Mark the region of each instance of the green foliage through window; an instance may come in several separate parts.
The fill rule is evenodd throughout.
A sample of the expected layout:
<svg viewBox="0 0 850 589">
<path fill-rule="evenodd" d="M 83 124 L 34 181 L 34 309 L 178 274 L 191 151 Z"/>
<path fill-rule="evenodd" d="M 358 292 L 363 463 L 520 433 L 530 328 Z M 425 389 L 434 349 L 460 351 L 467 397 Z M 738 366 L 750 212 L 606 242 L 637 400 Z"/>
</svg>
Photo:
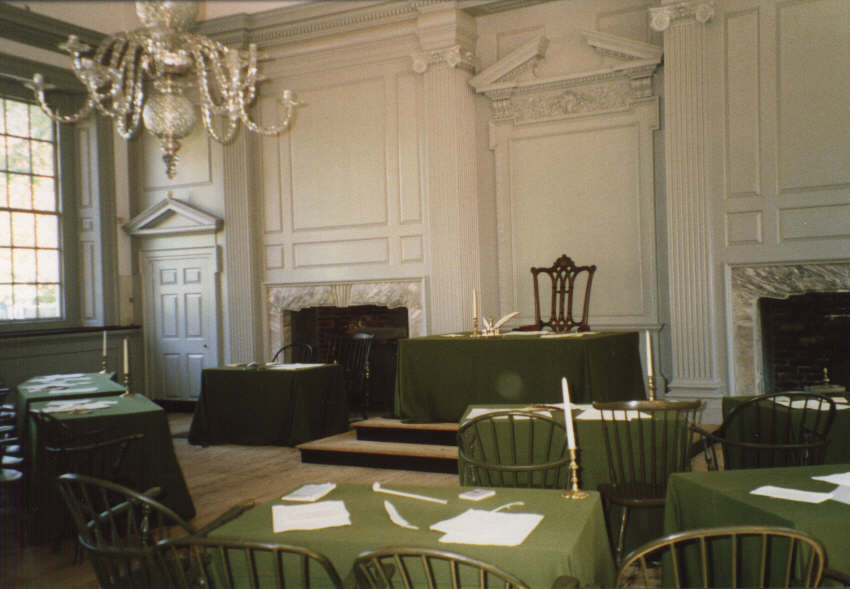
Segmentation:
<svg viewBox="0 0 850 589">
<path fill-rule="evenodd" d="M 61 209 L 59 205 L 57 188 L 56 129 L 54 123 L 35 105 L 7 98 L 0 97 L 0 321 L 62 318 L 62 299 L 60 222 Z"/>
</svg>

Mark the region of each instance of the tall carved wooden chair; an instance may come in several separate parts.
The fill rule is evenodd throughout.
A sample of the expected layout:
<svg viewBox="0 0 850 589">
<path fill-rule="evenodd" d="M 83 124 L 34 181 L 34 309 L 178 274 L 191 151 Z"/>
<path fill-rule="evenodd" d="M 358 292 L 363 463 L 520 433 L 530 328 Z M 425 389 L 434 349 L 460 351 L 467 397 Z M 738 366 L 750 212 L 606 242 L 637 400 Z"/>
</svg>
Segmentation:
<svg viewBox="0 0 850 589">
<path fill-rule="evenodd" d="M 623 401 L 625 402 L 593 403 L 593 407 L 601 411 L 603 438 L 607 453 L 609 481 L 597 486 L 605 501 L 606 515 L 610 517 L 611 507 L 616 504 L 622 510 L 615 553 L 617 562 L 621 561 L 624 551 L 625 533 L 630 509 L 662 507 L 665 503 L 667 482 L 671 473 L 686 471 L 690 469 L 691 429 L 700 405 L 700 401 Z"/>
<path fill-rule="evenodd" d="M 565 447 L 565 426 L 551 417 L 534 412 L 517 410 L 508 410 L 484 414 L 462 423 L 457 431 L 459 465 L 462 465 L 465 484 L 483 486 L 551 488 L 565 488 L 568 479 L 569 455 Z"/>
<path fill-rule="evenodd" d="M 535 307 L 534 311 L 535 329 L 540 330 L 547 327 L 557 332 L 578 331 L 590 331 L 588 323 L 590 296 L 593 277 L 596 270 L 596 265 L 579 266 L 568 256 L 562 254 L 551 267 L 531 267 L 531 273 L 533 278 L 534 298 Z M 550 289 L 550 295 L 548 316 L 544 316 L 541 307 L 541 288 L 540 284 L 542 277 L 548 278 Z"/>
<path fill-rule="evenodd" d="M 705 457 L 710 470 L 725 470 L 788 466 L 822 465 L 829 440 L 828 436 L 836 413 L 835 403 L 830 397 L 814 393 L 789 392 L 756 396 L 735 407 L 724 419 L 720 427 L 712 432 L 697 427 L 693 429 L 702 436 Z"/>
<path fill-rule="evenodd" d="M 615 587 L 818 587 L 825 570 L 827 555 L 820 541 L 799 530 L 777 527 L 753 526 L 734 526 L 691 530 L 673 534 L 651 541 L 632 552 L 622 564 Z M 661 570 L 656 566 L 660 561 Z"/>
<path fill-rule="evenodd" d="M 350 336 L 338 337 L 332 339 L 330 343 L 328 361 L 343 366 L 346 396 L 349 400 L 360 404 L 364 418 L 368 416 L 368 410 L 370 403 L 370 399 L 368 383 L 369 369 L 369 356 L 374 335 L 366 333 L 355 333 Z"/>
</svg>

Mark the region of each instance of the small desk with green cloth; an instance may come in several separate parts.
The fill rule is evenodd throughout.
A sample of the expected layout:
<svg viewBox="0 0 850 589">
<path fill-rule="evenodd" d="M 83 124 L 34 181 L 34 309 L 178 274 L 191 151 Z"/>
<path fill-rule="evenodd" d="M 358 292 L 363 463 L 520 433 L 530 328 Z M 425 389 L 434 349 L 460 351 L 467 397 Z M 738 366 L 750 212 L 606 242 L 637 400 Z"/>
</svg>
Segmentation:
<svg viewBox="0 0 850 589">
<path fill-rule="evenodd" d="M 273 533 L 271 505 L 288 503 L 278 500 L 258 506 L 212 532 L 209 537 L 291 544 L 306 547 L 328 557 L 343 579 L 350 573 L 355 558 L 363 551 L 392 546 L 412 546 L 440 549 L 461 554 L 491 563 L 516 576 L 533 588 L 548 588 L 558 576 L 567 575 L 577 578 L 582 586 L 592 585 L 609 586 L 614 582 L 614 564 L 609 551 L 599 494 L 591 492 L 585 500 L 570 500 L 562 496 L 562 491 L 533 489 L 497 489 L 495 496 L 475 503 L 459 499 L 457 494 L 468 489 L 452 486 L 411 487 L 394 485 L 394 489 L 447 500 L 446 505 L 377 493 L 368 485 L 340 484 L 322 500 L 343 500 L 351 518 L 352 525 L 318 530 Z M 460 514 L 471 508 L 489 510 L 518 500 L 525 504 L 509 508 L 510 512 L 543 514 L 543 519 L 521 544 L 514 547 L 440 543 L 441 532 L 429 530 L 430 525 Z M 405 529 L 391 522 L 383 505 L 388 499 L 409 523 L 418 526 L 418 530 Z"/>
<path fill-rule="evenodd" d="M 248 369 L 241 367 L 222 367 L 203 370 L 202 390 L 196 406 L 189 433 L 189 443 L 202 445 L 215 444 L 278 445 L 289 446 L 346 431 L 348 427 L 348 404 L 345 395 L 343 367 L 335 364 L 318 364 L 290 368 L 285 365 Z"/>
<path fill-rule="evenodd" d="M 397 362 L 395 398 L 395 415 L 403 419 L 422 422 L 457 421 L 469 405 L 493 403 L 550 403 L 562 401 L 560 379 L 567 376 L 574 403 L 646 399 L 637 332 L 597 332 L 541 335 L 536 333 L 512 332 L 495 337 L 473 337 L 468 334 L 439 335 L 399 340 Z"/>
<path fill-rule="evenodd" d="M 137 443 L 126 456 L 122 469 L 134 483 L 137 491 L 144 491 L 152 487 L 161 487 L 162 493 L 156 498 L 188 521 L 195 516 L 195 509 L 174 449 L 166 414 L 163 408 L 140 394 L 129 396 L 101 396 L 96 400 L 115 402 L 108 407 L 82 412 L 52 412 L 55 418 L 69 425 L 75 431 L 103 431 L 103 439 L 110 439 L 138 433 L 144 434 L 144 438 Z M 33 531 L 46 530 L 50 523 L 56 521 L 56 509 L 66 509 L 57 492 L 49 505 L 36 505 L 34 511 Z M 38 431 L 30 415 L 32 479 L 35 484 L 50 484 L 39 476 Z M 38 401 L 30 404 L 30 411 L 40 410 L 48 405 L 49 401 Z M 51 497 L 49 493 L 31 493 L 31 497 Z"/>
<path fill-rule="evenodd" d="M 836 405 L 835 417 L 828 436 L 829 443 L 826 448 L 824 464 L 834 464 L 850 462 L 850 406 L 846 403 L 849 393 L 836 395 L 826 395 L 834 398 Z M 724 418 L 738 406 L 743 403 L 754 398 L 753 396 L 732 396 L 722 398 L 722 410 Z"/>
<path fill-rule="evenodd" d="M 591 404 L 573 404 L 573 412 L 579 469 L 578 473 L 580 489 L 595 490 L 597 485 L 610 481 L 607 452 L 603 436 L 602 423 L 600 419 L 576 419 L 584 410 L 591 409 Z M 646 508 L 630 510 L 630 518 L 632 524 L 627 527 L 625 544 L 626 552 L 660 535 L 662 530 L 663 509 Z M 458 461 L 459 480 L 461 485 L 479 485 L 484 483 L 472 480 L 469 464 L 459 456 Z M 474 405 L 469 407 L 460 422 L 465 422 L 471 411 L 520 409 L 528 406 L 510 404 L 512 405 Z M 557 410 L 550 410 L 549 414 L 563 424 L 564 412 Z M 617 521 L 609 522 L 611 537 L 616 539 Z M 566 489 L 569 485 L 569 472 L 565 469 L 561 486 Z M 504 440 L 508 441 L 508 433 L 505 431 Z"/>
<path fill-rule="evenodd" d="M 752 490 L 764 485 L 771 485 L 808 491 L 831 492 L 836 486 L 810 477 L 849 472 L 850 463 L 841 464 L 795 467 L 748 469 L 725 471 L 680 473 L 672 474 L 668 484 L 663 533 L 669 534 L 691 529 L 710 527 L 747 525 L 788 527 L 805 532 L 821 541 L 827 549 L 828 567 L 850 575 L 850 506 L 830 500 L 815 504 L 750 494 Z"/>
</svg>

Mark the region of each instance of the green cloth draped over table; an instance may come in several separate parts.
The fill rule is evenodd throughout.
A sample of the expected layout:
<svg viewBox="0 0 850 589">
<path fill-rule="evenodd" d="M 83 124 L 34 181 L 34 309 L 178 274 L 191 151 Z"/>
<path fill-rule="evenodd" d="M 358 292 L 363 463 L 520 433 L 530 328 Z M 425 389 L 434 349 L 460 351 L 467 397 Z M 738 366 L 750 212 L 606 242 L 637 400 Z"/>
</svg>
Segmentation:
<svg viewBox="0 0 850 589">
<path fill-rule="evenodd" d="M 472 337 L 466 334 L 455 337 L 441 335 L 399 340 L 395 396 L 395 413 L 399 418 L 422 422 L 457 421 L 469 405 L 492 403 L 529 403 L 562 402 L 561 377 L 567 377 L 573 402 L 612 401 L 646 399 L 645 395 L 637 332 L 601 332 L 553 337 L 519 332 L 495 337 Z"/>
<path fill-rule="evenodd" d="M 668 534 L 696 528 L 745 525 L 787 527 L 805 532 L 824 543 L 828 557 L 828 567 L 850 575 L 850 505 L 830 500 L 815 504 L 754 495 L 749 492 L 761 486 L 769 485 L 815 492 L 830 492 L 835 488 L 834 484 L 813 480 L 812 476 L 850 472 L 850 463 L 817 466 L 747 469 L 727 471 L 680 473 L 672 474 L 668 486 L 663 533 Z"/>
<path fill-rule="evenodd" d="M 607 453 L 600 420 L 581 420 L 575 419 L 587 405 L 582 408 L 573 408 L 576 442 L 578 449 L 578 474 L 580 489 L 595 490 L 599 484 L 610 481 Z M 626 530 L 625 548 L 627 552 L 652 539 L 661 535 L 663 519 L 663 508 L 631 509 L 629 516 L 630 523 Z M 461 485 L 473 485 L 484 484 L 473 480 L 470 465 L 459 456 L 458 461 L 459 480 Z M 473 409 L 494 409 L 503 410 L 523 408 L 527 405 L 502 405 L 470 406 L 460 423 L 466 420 L 466 415 Z M 611 537 L 616 538 L 619 521 L 619 511 L 616 507 L 613 513 L 618 517 L 613 517 L 609 523 Z M 564 412 L 559 410 L 550 410 L 551 416 L 563 424 Z M 568 488 L 569 473 L 565 471 L 562 477 L 562 488 Z M 508 438 L 507 433 L 502 439 L 507 443 Z"/>
<path fill-rule="evenodd" d="M 162 488 L 162 494 L 156 498 L 188 521 L 195 516 L 195 509 L 174 450 L 166 414 L 162 407 L 139 394 L 127 397 L 115 396 L 100 396 L 97 401 L 116 401 L 112 406 L 83 412 L 52 412 L 55 418 L 67 424 L 75 431 L 103 431 L 102 439 L 110 439 L 137 433 L 144 433 L 144 439 L 134 442 L 122 466 L 122 470 L 140 492 L 155 486 Z M 46 531 L 51 523 L 58 521 L 57 510 L 66 510 L 54 481 L 52 486 L 55 491 L 54 499 L 35 506 L 33 526 L 33 532 Z M 32 450 L 32 484 L 50 484 L 39 475 L 39 458 L 37 450 Z M 37 432 L 34 421 L 30 416 L 30 448 L 38 449 Z M 47 406 L 48 401 L 39 401 L 30 404 L 30 410 L 37 410 Z M 33 500 L 44 493 L 30 493 Z"/>
<path fill-rule="evenodd" d="M 829 443 L 826 448 L 824 464 L 832 464 L 850 462 L 850 408 L 845 404 L 836 403 L 835 417 L 828 435 Z M 733 396 L 723 398 L 722 409 L 724 418 L 738 406 L 743 403 L 754 398 L 753 396 Z M 743 419 L 741 423 L 742 427 L 748 427 L 755 421 L 755 414 L 748 419 Z M 832 397 L 839 397 L 847 400 L 847 394 L 841 393 L 835 395 L 826 395 Z M 814 409 L 809 409 L 808 413 L 813 413 Z"/>
<path fill-rule="evenodd" d="M 495 496 L 478 502 L 460 500 L 457 494 L 468 489 L 446 486 L 420 487 L 393 485 L 392 489 L 448 500 L 445 505 L 373 492 L 369 485 L 341 484 L 321 500 L 342 500 L 350 514 L 352 525 L 318 530 L 274 533 L 272 526 L 272 504 L 297 504 L 278 500 L 258 506 L 212 532 L 209 537 L 291 544 L 303 546 L 326 555 L 343 578 L 350 573 L 354 560 L 362 551 L 391 546 L 411 546 L 435 548 L 462 554 L 491 563 L 518 577 L 534 588 L 548 588 L 559 575 L 569 575 L 579 580 L 581 586 L 591 585 L 610 586 L 614 580 L 614 567 L 605 533 L 600 496 L 593 491 L 585 500 L 564 499 L 561 491 L 533 489 L 497 489 Z M 520 546 L 513 547 L 439 543 L 442 533 L 429 530 L 430 525 L 460 514 L 471 508 L 487 510 L 515 501 L 525 502 L 506 511 L 513 513 L 535 513 L 545 516 Z M 418 531 L 402 528 L 391 522 L 384 508 L 384 500 L 389 500 L 409 523 L 418 526 Z"/>
<path fill-rule="evenodd" d="M 247 369 L 239 367 L 222 367 L 203 370 L 202 389 L 190 427 L 189 440 L 192 444 L 294 445 L 348 430 L 348 408 L 343 379 L 344 375 L 342 365 L 325 364 L 294 369 Z"/>
</svg>

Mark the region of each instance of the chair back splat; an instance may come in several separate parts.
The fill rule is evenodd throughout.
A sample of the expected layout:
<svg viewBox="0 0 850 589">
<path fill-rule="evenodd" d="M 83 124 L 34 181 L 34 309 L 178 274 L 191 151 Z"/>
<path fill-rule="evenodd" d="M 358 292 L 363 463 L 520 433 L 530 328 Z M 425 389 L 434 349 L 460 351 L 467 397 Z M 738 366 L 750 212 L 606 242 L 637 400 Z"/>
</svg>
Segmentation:
<svg viewBox="0 0 850 589">
<path fill-rule="evenodd" d="M 818 540 L 800 531 L 781 527 L 747 526 L 700 529 L 672 534 L 645 544 L 630 554 L 623 563 L 616 582 L 617 587 L 807 587 L 819 587 L 827 558 L 824 547 Z M 659 572 L 662 579 L 656 579 Z"/>
<path fill-rule="evenodd" d="M 189 537 L 161 543 L 157 550 L 158 562 L 170 582 L 165 586 L 176 589 L 193 589 L 199 587 L 254 589 L 262 587 L 327 587 L 342 588 L 342 582 L 338 573 L 327 557 L 303 547 L 288 545 Z"/>
<path fill-rule="evenodd" d="M 575 327 L 578 331 L 589 331 L 589 306 L 592 281 L 596 269 L 595 265 L 577 266 L 570 257 L 562 254 L 551 267 L 532 267 L 531 272 L 533 279 L 535 328 L 540 331 L 546 326 L 556 332 L 572 331 Z M 548 277 L 551 286 L 548 318 L 543 316 L 541 308 L 541 296 L 539 283 L 541 275 Z M 580 309 L 580 315 L 576 314 L 576 308 Z"/>
<path fill-rule="evenodd" d="M 603 437 L 608 459 L 609 481 L 599 486 L 609 512 L 611 504 L 621 506 L 622 512 L 615 554 L 617 561 L 621 560 L 624 549 L 625 531 L 630 508 L 647 508 L 664 506 L 667 483 L 670 474 L 689 470 L 691 442 L 691 428 L 700 405 L 699 401 L 670 402 L 666 401 L 626 401 L 622 402 L 600 403 L 594 401 L 593 406 L 601 412 Z"/>
<path fill-rule="evenodd" d="M 565 426 L 553 418 L 539 413 L 519 410 L 507 410 L 488 413 L 474 418 L 461 424 L 457 433 L 459 461 L 467 471 L 466 479 L 474 485 L 508 487 L 564 488 L 568 481 L 569 455 L 565 447 Z"/>
<path fill-rule="evenodd" d="M 703 450 L 710 470 L 814 465 L 823 464 L 828 443 L 828 436 L 836 413 L 835 402 L 830 398 L 821 394 L 798 392 L 789 392 L 756 396 L 735 407 L 724 419 L 720 427 L 711 433 L 696 426 L 695 431 L 702 436 Z"/>
<path fill-rule="evenodd" d="M 279 360 L 284 363 L 310 363 L 314 361 L 314 355 L 313 348 L 310 344 L 304 343 L 290 343 L 280 348 L 275 354 L 272 359 L 273 364 Z"/>
<path fill-rule="evenodd" d="M 447 587 L 476 587 L 483 589 L 490 587 L 501 587 L 505 589 L 525 589 L 529 587 L 521 580 L 491 564 L 476 560 L 462 555 L 435 549 L 400 547 L 388 548 L 361 553 L 354 562 L 354 571 L 359 589 L 392 589 L 396 587 L 408 588 L 412 587 L 432 589 Z"/>
</svg>

